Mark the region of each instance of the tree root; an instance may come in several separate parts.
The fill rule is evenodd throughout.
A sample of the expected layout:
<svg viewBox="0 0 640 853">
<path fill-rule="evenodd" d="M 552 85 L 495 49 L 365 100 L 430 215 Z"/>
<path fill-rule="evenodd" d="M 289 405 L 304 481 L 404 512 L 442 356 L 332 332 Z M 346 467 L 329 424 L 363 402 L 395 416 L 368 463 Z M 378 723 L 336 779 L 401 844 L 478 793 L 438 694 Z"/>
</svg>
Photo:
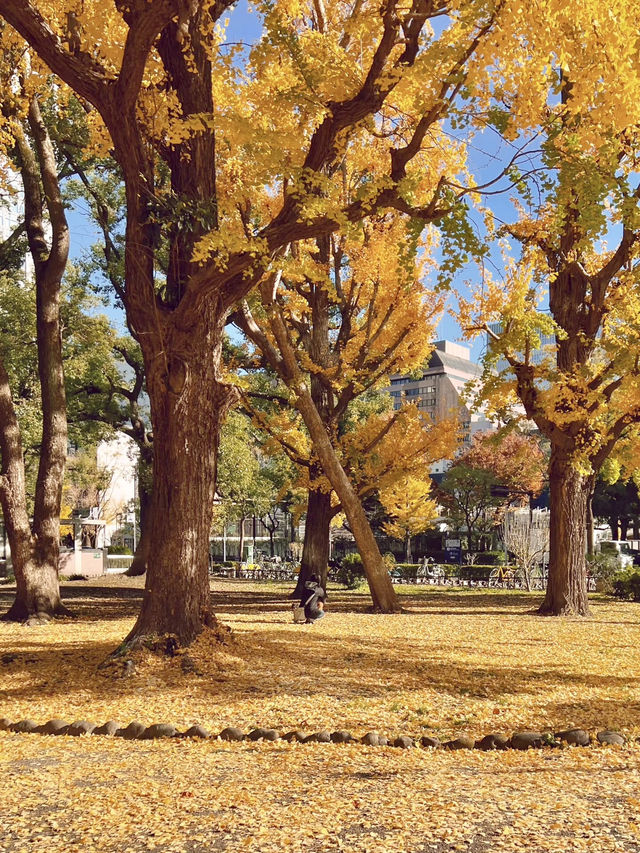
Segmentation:
<svg viewBox="0 0 640 853">
<path fill-rule="evenodd" d="M 69 618 L 76 618 L 74 613 L 65 606 L 61 602 L 51 611 L 43 609 L 30 610 L 21 599 L 16 598 L 7 612 L 0 616 L 0 621 L 20 623 L 30 626 L 44 625 L 58 617 Z"/>
</svg>

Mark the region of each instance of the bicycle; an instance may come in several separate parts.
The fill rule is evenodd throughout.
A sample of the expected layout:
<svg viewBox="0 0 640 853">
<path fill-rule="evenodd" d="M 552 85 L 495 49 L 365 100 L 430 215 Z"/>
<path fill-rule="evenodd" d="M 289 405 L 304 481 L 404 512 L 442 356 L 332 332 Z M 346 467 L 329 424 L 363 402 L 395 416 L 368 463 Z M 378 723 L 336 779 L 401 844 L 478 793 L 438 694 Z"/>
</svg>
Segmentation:
<svg viewBox="0 0 640 853">
<path fill-rule="evenodd" d="M 518 567 L 506 565 L 507 566 L 498 566 L 491 571 L 489 577 L 489 587 L 499 587 L 515 588 L 517 583 L 522 583 L 522 575 Z"/>
</svg>

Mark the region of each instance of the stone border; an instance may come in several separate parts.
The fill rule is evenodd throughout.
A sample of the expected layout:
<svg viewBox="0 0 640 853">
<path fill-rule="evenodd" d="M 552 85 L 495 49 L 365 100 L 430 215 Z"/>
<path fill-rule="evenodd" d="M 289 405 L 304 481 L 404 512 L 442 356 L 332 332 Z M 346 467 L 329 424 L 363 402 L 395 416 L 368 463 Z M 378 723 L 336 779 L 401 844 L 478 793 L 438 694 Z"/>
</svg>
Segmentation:
<svg viewBox="0 0 640 853">
<path fill-rule="evenodd" d="M 516 732 L 510 737 L 503 734 L 488 734 L 477 740 L 469 736 L 463 736 L 444 742 L 434 737 L 426 736 L 416 739 L 407 735 L 401 735 L 392 740 L 373 730 L 358 739 L 346 730 L 329 731 L 325 730 L 309 734 L 299 730 L 293 730 L 283 734 L 272 728 L 256 728 L 245 734 L 240 728 L 228 727 L 215 736 L 201 725 L 194 725 L 184 732 L 180 732 L 171 724 L 157 723 L 147 726 L 135 720 L 124 728 L 114 721 L 107 721 L 101 726 L 83 719 L 70 724 L 60 719 L 52 719 L 40 726 L 27 718 L 14 723 L 6 718 L 0 718 L 0 731 L 72 736 L 89 735 L 100 735 L 118 737 L 128 740 L 150 740 L 164 738 L 195 738 L 208 739 L 215 738 L 229 742 L 266 740 L 271 742 L 281 740 L 300 743 L 356 743 L 372 746 L 391 746 L 402 749 L 421 747 L 429 749 L 476 749 L 485 751 L 510 749 L 525 750 L 532 748 L 601 745 L 625 745 L 626 739 L 620 732 L 604 730 L 597 733 L 594 740 L 586 730 L 574 728 L 556 732 L 536 732 L 532 731 Z"/>
</svg>

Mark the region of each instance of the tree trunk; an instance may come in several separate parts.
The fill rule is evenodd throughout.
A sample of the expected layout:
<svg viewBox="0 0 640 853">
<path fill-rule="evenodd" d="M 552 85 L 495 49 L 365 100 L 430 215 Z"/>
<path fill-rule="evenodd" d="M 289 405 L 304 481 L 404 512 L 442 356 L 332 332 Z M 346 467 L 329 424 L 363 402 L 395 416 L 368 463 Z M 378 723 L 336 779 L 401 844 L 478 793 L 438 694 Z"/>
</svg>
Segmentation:
<svg viewBox="0 0 640 853">
<path fill-rule="evenodd" d="M 383 612 L 400 612 L 400 606 L 388 572 L 383 562 L 378 546 L 359 498 L 340 463 L 336 450 L 332 445 L 305 383 L 296 383 L 297 405 L 310 435 L 316 453 L 324 471 L 337 495 L 355 539 L 363 564 L 375 608 Z"/>
<path fill-rule="evenodd" d="M 239 555 L 238 560 L 241 564 L 244 560 L 244 552 L 245 530 L 245 523 L 246 517 L 242 516 L 239 520 Z"/>
<path fill-rule="evenodd" d="M 42 435 L 34 502 L 33 527 L 29 523 L 20 432 L 12 400 L 7 373 L 2 367 L 0 379 L 2 401 L 0 415 L 4 486 L 2 501 L 16 580 L 16 597 L 5 618 L 22 621 L 28 618 L 47 619 L 59 613 L 69 614 L 61 603 L 58 576 L 59 546 L 59 519 L 67 446 L 67 424 L 60 313 L 60 289 L 68 257 L 69 235 L 59 183 L 54 150 L 36 100 L 33 96 L 29 106 L 28 121 L 35 154 L 21 129 L 16 134 L 24 192 L 25 222 L 30 252 L 34 263 L 36 288 L 36 332 L 42 416 Z M 51 247 L 47 243 L 44 208 L 45 202 L 51 230 Z"/>
<path fill-rule="evenodd" d="M 270 549 L 270 556 L 271 558 L 275 557 L 274 529 L 268 526 L 269 541 Z"/>
<path fill-rule="evenodd" d="M 586 527 L 585 522 L 592 478 L 583 475 L 573 467 L 567 454 L 556 447 L 552 447 L 549 475 L 550 501 L 550 531 L 549 574 L 546 595 L 539 612 L 548 615 L 589 615 L 585 559 L 586 547 Z"/>
<path fill-rule="evenodd" d="M 31 617 L 44 619 L 66 611 L 61 604 L 58 580 L 57 565 L 48 560 L 38 559 L 27 510 L 25 478 L 20 432 L 11 396 L 8 377 L 4 365 L 0 361 L 0 445 L 2 461 L 2 475 L 0 479 L 0 499 L 17 587 L 15 600 L 3 619 L 11 621 L 24 621 Z"/>
<path fill-rule="evenodd" d="M 586 552 L 589 557 L 592 557 L 594 553 L 594 521 L 592 500 L 593 496 L 593 492 L 592 490 L 587 501 L 586 535 Z"/>
<path fill-rule="evenodd" d="M 333 513 L 331 507 L 331 493 L 323 492 L 319 490 L 309 490 L 308 495 L 304 543 L 300 570 L 297 583 L 292 597 L 301 594 L 306 581 L 313 575 L 318 578 L 322 587 L 326 590 L 329 553 L 330 524 Z"/>
<path fill-rule="evenodd" d="M 166 341 L 164 353 L 145 353 L 148 391 L 151 403 L 154 459 L 150 534 L 151 539 L 142 608 L 136 624 L 125 642 L 147 635 L 175 634 L 184 646 L 192 642 L 209 619 L 209 590 L 208 557 L 220 429 L 235 392 L 219 379 L 220 345 L 212 347 L 218 318 L 208 315 L 207 306 L 203 306 L 199 317 L 191 317 L 189 328 Z"/>
<path fill-rule="evenodd" d="M 130 577 L 137 576 L 142 576 L 146 571 L 149 557 L 151 542 L 151 522 L 152 488 L 150 490 L 144 477 L 142 478 L 139 465 L 138 484 L 138 493 L 140 513 L 140 537 L 133 560 L 129 568 L 125 574 Z"/>
<path fill-rule="evenodd" d="M 407 532 L 405 542 L 405 563 L 412 563 L 411 535 L 409 532 Z"/>
</svg>

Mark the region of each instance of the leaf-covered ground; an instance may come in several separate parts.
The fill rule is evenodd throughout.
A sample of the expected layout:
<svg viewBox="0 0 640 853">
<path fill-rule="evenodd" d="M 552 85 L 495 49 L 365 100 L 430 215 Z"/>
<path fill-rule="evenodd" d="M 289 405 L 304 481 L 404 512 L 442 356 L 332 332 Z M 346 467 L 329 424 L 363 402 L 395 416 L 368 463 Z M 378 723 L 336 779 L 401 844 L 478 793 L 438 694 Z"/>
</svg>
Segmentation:
<svg viewBox="0 0 640 853">
<path fill-rule="evenodd" d="M 374 728 L 392 737 L 398 734 L 450 736 L 534 728 L 617 728 L 631 738 L 627 747 L 496 753 L 404 750 L 346 745 L 304 745 L 175 741 L 128 742 L 100 737 L 69 738 L 0 733 L 0 849 L 10 851 L 238 851 L 469 851 L 640 851 L 640 697 L 640 605 L 594 601 L 592 620 L 553 620 L 533 616 L 534 596 L 518 593 L 401 589 L 407 613 L 395 617 L 369 614 L 367 595 L 331 591 L 329 614 L 314 626 L 294 626 L 285 585 L 253 585 L 247 581 L 220 580 L 213 584 L 214 611 L 233 628 L 235 641 L 222 648 L 206 636 L 188 651 L 187 673 L 183 654 L 170 659 L 137 653 L 135 673 L 125 677 L 121 665 L 97 668 L 130 629 L 139 601 L 141 582 L 117 577 L 96 584 L 74 583 L 65 590 L 79 619 L 37 629 L 0 624 L 0 716 L 42 722 L 51 718 L 174 723 L 180 729 L 199 722 L 215 733 L 227 725 L 308 730 L 346 728 L 358 736 Z"/>
</svg>

